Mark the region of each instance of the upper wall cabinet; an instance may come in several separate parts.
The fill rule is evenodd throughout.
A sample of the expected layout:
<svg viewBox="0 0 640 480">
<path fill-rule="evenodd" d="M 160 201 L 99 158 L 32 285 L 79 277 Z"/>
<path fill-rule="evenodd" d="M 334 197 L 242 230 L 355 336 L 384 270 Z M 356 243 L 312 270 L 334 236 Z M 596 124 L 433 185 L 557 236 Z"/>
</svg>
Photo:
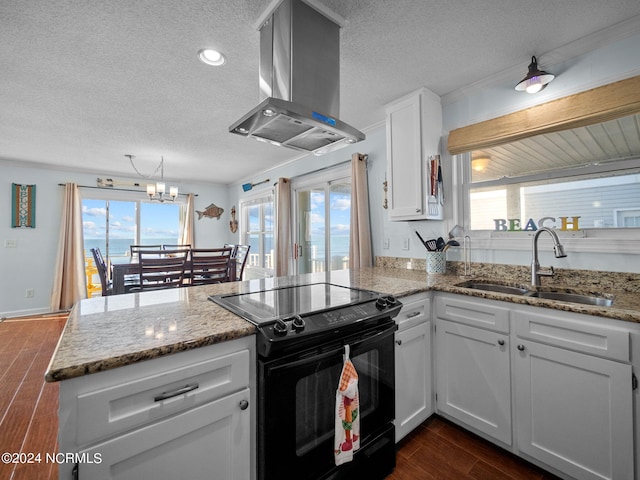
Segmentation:
<svg viewBox="0 0 640 480">
<path fill-rule="evenodd" d="M 438 197 L 429 199 L 431 194 L 428 161 L 430 156 L 439 154 L 439 147 L 442 128 L 442 111 L 440 98 L 432 92 L 423 88 L 386 106 L 387 154 L 387 170 L 389 209 L 389 220 L 394 221 L 437 219 L 442 219 L 442 206 Z"/>
</svg>

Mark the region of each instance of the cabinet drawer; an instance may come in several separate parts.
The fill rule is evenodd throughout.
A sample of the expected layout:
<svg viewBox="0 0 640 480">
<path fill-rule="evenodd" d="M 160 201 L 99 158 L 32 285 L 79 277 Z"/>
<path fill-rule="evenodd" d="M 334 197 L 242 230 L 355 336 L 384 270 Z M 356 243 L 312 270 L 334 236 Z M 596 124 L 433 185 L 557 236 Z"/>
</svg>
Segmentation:
<svg viewBox="0 0 640 480">
<path fill-rule="evenodd" d="M 580 316 L 568 313 L 538 312 L 523 310 L 514 311 L 514 331 L 518 337 L 590 354 L 625 362 L 630 362 L 630 342 L 629 331 L 609 326 L 600 325 L 581 319 Z"/>
<path fill-rule="evenodd" d="M 437 318 L 444 319 L 468 325 L 487 329 L 503 333 L 509 333 L 509 309 L 505 307 L 494 304 L 486 300 L 481 302 L 467 299 L 469 297 L 463 297 L 442 295 L 436 297 L 436 314 Z"/>
<path fill-rule="evenodd" d="M 400 298 L 403 305 L 401 310 L 395 319 L 400 331 L 427 321 L 430 317 L 430 312 L 431 298 L 423 294 L 418 294 Z"/>
<path fill-rule="evenodd" d="M 80 445 L 113 435 L 205 403 L 249 386 L 250 354 L 248 350 L 241 350 L 190 364 L 134 379 L 115 385 L 83 393 L 77 395 L 77 444 Z"/>
</svg>

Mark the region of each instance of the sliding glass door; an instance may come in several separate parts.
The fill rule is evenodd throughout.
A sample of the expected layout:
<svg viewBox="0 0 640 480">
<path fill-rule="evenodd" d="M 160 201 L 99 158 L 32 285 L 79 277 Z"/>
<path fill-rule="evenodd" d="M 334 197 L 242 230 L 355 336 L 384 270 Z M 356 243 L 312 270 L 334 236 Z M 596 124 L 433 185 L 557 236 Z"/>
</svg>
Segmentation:
<svg viewBox="0 0 640 480">
<path fill-rule="evenodd" d="M 294 243 L 294 256 L 295 272 L 299 274 L 344 269 L 348 267 L 350 228 L 351 186 L 349 169 L 330 170 L 321 175 L 299 181 L 293 184 L 295 214 Z"/>
</svg>

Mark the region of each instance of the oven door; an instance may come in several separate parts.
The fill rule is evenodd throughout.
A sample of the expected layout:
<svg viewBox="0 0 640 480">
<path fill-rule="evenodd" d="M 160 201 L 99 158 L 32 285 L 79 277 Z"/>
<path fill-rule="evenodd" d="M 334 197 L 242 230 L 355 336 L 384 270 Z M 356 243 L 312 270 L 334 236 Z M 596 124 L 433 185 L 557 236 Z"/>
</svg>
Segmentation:
<svg viewBox="0 0 640 480">
<path fill-rule="evenodd" d="M 387 325 L 375 327 L 341 339 L 335 335 L 329 336 L 332 340 L 305 351 L 279 359 L 259 361 L 259 382 L 258 475 L 261 480 L 340 478 L 342 471 L 354 470 L 358 461 L 370 463 L 370 457 L 384 458 L 389 470 L 380 474 L 390 473 L 395 465 L 395 446 L 392 422 L 394 418 L 394 338 L 395 324 L 391 321 Z M 343 365 L 344 344 L 350 344 L 350 357 L 359 377 L 361 447 L 356 453 L 352 462 L 336 467 L 334 458 L 335 404 L 339 379 Z M 380 448 L 385 448 L 386 456 L 381 453 Z M 385 466 L 375 467 L 384 470 Z"/>
</svg>

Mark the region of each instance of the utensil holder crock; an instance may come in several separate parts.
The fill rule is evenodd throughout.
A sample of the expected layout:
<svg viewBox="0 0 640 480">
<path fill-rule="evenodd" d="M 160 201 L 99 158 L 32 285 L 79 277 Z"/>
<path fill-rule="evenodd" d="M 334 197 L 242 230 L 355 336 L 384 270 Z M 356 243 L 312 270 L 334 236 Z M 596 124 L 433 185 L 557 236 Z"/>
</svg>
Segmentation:
<svg viewBox="0 0 640 480">
<path fill-rule="evenodd" d="M 426 272 L 429 274 L 446 274 L 446 256 L 445 252 L 426 252 Z"/>
</svg>

